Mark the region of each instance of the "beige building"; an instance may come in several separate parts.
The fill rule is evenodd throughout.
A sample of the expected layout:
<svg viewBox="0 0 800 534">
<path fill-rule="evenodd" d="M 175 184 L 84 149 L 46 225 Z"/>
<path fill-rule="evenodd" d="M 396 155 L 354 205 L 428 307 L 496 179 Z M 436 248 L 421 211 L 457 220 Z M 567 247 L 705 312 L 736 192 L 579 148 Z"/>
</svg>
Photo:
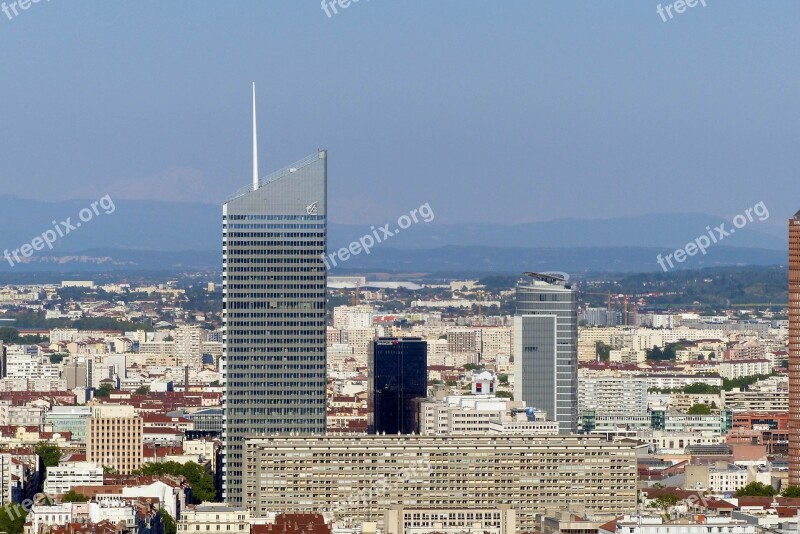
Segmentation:
<svg viewBox="0 0 800 534">
<path fill-rule="evenodd" d="M 304 437 L 279 436 L 247 440 L 245 454 L 244 500 L 254 517 L 265 517 L 271 513 L 333 512 L 338 520 L 370 521 L 375 512 L 397 504 L 450 509 L 494 507 L 509 503 L 516 511 L 519 531 L 531 531 L 536 527 L 535 514 L 581 502 L 588 511 L 614 510 L 621 513 L 636 509 L 636 461 L 634 449 L 629 445 L 580 436 L 560 436 L 554 437 L 462 435 L 438 436 L 363 436 Z"/>
<path fill-rule="evenodd" d="M 485 328 L 481 329 L 481 358 L 488 361 L 494 361 L 498 355 L 511 355 L 511 327 L 494 327 L 492 328 Z"/>
<path fill-rule="evenodd" d="M 181 518 L 177 525 L 177 532 L 201 532 L 249 534 L 250 530 L 250 512 L 244 508 L 239 508 L 217 503 L 213 504 L 202 504 L 182 510 Z"/>
<path fill-rule="evenodd" d="M 206 331 L 197 326 L 189 325 L 184 325 L 179 327 L 175 330 L 174 337 L 175 357 L 182 367 L 189 367 L 198 371 L 203 369 L 203 340 L 206 335 Z"/>
<path fill-rule="evenodd" d="M 736 412 L 743 411 L 786 412 L 789 410 L 789 394 L 788 390 L 767 391 L 758 391 L 751 389 L 744 392 L 737 387 L 730 391 L 723 391 L 722 396 L 724 408 L 730 409 Z"/>
<path fill-rule="evenodd" d="M 368 327 L 344 329 L 341 332 L 341 339 L 342 343 L 349 345 L 353 348 L 355 356 L 366 357 L 369 344 L 375 339 L 376 335 L 375 328 Z"/>
<path fill-rule="evenodd" d="M 687 465 L 685 469 L 685 481 L 684 488 L 694 490 L 709 490 L 715 493 L 731 493 L 747 485 L 749 480 L 748 469 L 731 464 L 723 461 L 712 464 Z"/>
<path fill-rule="evenodd" d="M 384 534 L 427 534 L 434 532 L 445 534 L 517 534 L 515 525 L 516 517 L 514 510 L 508 504 L 490 508 L 444 509 L 393 506 L 384 513 Z"/>
<path fill-rule="evenodd" d="M 92 413 L 87 422 L 87 442 L 86 447 L 87 461 L 96 463 L 102 466 L 112 468 L 122 474 L 128 474 L 142 466 L 143 460 L 143 420 L 135 411 L 132 406 L 122 405 L 101 405 L 92 407 Z"/>
</svg>

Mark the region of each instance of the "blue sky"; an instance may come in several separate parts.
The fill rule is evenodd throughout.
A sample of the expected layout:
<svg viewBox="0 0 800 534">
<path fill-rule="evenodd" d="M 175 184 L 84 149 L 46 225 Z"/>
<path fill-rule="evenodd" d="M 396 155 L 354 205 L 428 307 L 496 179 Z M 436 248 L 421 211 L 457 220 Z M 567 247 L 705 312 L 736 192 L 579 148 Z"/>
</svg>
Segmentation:
<svg viewBox="0 0 800 534">
<path fill-rule="evenodd" d="M 570 217 L 597 218 L 668 212 L 698 212 L 730 217 L 764 200 L 776 226 L 800 208 L 798 70 L 800 4 L 795 0 L 712 0 L 663 23 L 652 0 L 585 1 L 361 0 L 329 19 L 317 0 L 276 0 L 125 2 L 118 0 L 43 0 L 10 20 L 0 12 L 0 193 L 44 200 L 113 196 L 217 203 L 250 180 L 250 81 L 258 83 L 262 172 L 278 169 L 322 147 L 329 148 L 331 217 L 335 222 L 375 222 L 429 202 L 440 221 L 513 223 Z"/>
</svg>

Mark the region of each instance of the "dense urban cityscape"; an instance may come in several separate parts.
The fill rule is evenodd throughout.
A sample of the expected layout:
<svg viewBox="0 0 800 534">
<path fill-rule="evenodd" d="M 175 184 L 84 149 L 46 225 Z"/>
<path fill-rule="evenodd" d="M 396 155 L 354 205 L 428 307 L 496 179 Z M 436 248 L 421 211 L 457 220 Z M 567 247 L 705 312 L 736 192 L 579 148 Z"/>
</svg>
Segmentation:
<svg viewBox="0 0 800 534">
<path fill-rule="evenodd" d="M 21 56 L 0 58 L 18 80 L 3 116 L 0 186 L 0 534 L 800 534 L 800 210 L 795 166 L 794 75 L 787 66 L 797 45 L 796 4 L 732 5 L 706 0 L 571 7 L 557 2 L 480 3 L 453 2 L 239 2 L 225 11 L 207 0 L 165 2 L 158 15 L 133 4 L 95 2 L 94 12 L 66 3 L 19 0 L 0 4 L 0 43 Z M 79 29 L 66 36 L 54 29 L 55 13 Z"/>
</svg>

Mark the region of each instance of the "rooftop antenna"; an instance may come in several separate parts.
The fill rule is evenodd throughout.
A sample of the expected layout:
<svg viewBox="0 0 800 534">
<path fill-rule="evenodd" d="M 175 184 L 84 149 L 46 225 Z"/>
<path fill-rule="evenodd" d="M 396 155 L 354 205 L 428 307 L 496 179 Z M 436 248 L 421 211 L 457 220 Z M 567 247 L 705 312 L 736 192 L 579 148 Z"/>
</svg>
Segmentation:
<svg viewBox="0 0 800 534">
<path fill-rule="evenodd" d="M 256 89 L 255 82 L 253 82 L 253 94 L 252 98 L 253 102 L 252 121 L 253 119 L 253 191 L 258 190 L 259 186 L 258 157 L 257 134 L 256 100 Z"/>
</svg>

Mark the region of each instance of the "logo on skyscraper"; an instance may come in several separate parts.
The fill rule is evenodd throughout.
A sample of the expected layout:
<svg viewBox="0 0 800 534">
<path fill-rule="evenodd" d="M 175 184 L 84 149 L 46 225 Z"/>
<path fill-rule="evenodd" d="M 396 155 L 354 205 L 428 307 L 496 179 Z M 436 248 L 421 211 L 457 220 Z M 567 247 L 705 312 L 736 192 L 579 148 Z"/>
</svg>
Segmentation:
<svg viewBox="0 0 800 534">
<path fill-rule="evenodd" d="M 316 215 L 318 212 L 318 202 L 315 202 L 306 207 L 306 210 L 309 215 Z"/>
</svg>

